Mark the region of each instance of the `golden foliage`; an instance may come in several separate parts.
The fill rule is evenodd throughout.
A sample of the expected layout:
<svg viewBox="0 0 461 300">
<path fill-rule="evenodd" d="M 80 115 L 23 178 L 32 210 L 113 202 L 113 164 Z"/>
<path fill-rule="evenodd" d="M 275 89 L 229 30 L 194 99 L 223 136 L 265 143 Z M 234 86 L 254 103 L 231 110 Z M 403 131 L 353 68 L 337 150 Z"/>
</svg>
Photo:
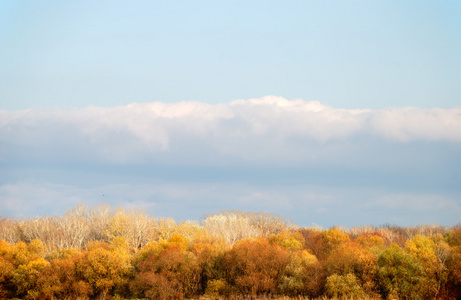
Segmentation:
<svg viewBox="0 0 461 300">
<path fill-rule="evenodd" d="M 156 219 L 139 210 L 111 209 L 107 204 L 90 208 L 80 205 L 65 213 L 63 217 L 58 216 L 19 220 L 4 218 L 0 219 L 0 299 L 22 298 L 27 299 L 117 299 L 128 298 L 173 299 L 196 298 L 203 296 L 214 298 L 251 297 L 310 297 L 409 299 L 461 299 L 461 231 L 460 227 L 446 228 L 434 225 L 404 228 L 395 226 L 322 229 L 317 226 L 306 228 L 295 228 L 286 220 L 270 214 L 229 211 L 207 216 L 199 224 L 191 221 L 176 223 L 171 219 Z"/>
</svg>

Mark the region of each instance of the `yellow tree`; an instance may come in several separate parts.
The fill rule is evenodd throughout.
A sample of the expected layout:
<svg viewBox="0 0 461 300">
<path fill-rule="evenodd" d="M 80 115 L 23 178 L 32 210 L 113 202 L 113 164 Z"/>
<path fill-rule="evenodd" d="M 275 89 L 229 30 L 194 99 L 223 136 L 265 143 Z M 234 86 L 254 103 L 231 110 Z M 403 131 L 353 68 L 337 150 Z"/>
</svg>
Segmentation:
<svg viewBox="0 0 461 300">
<path fill-rule="evenodd" d="M 350 241 L 342 243 L 331 251 L 324 263 L 324 268 L 327 272 L 327 276 L 335 275 L 344 276 L 352 274 L 361 288 L 363 288 L 367 293 L 371 295 L 375 292 L 374 279 L 377 268 L 377 258 L 370 252 L 359 244 L 353 241 Z M 348 277 L 335 277 L 335 280 L 329 283 L 337 282 L 335 283 L 352 280 L 350 276 Z"/>
<path fill-rule="evenodd" d="M 419 294 L 423 295 L 426 298 L 435 298 L 439 292 L 442 284 L 445 280 L 444 271 L 444 265 L 440 259 L 436 256 L 436 243 L 429 237 L 420 235 L 416 235 L 411 240 L 406 241 L 405 249 L 409 254 L 416 258 L 422 267 L 423 273 L 422 279 L 418 286 Z M 438 242 L 439 247 L 443 247 L 441 242 Z"/>
<path fill-rule="evenodd" d="M 334 227 L 336 228 L 331 228 L 321 233 L 321 250 L 319 254 L 318 255 L 322 260 L 328 256 L 331 251 L 338 247 L 342 244 L 349 241 L 350 239 L 348 235 L 343 232 L 342 232 L 340 228 Z"/>
<path fill-rule="evenodd" d="M 50 266 L 49 262 L 48 262 L 42 258 L 36 258 L 28 263 L 19 265 L 14 271 L 12 275 L 12 281 L 16 287 L 17 296 L 21 296 L 25 298 L 31 299 L 35 299 L 41 294 L 41 290 L 39 285 L 39 281 L 40 277 L 44 274 L 46 269 Z"/>
<path fill-rule="evenodd" d="M 107 244 L 103 242 L 93 242 L 88 244 L 88 251 L 84 251 L 82 259 L 77 263 L 77 270 L 81 275 L 91 286 L 96 293 L 104 300 L 107 296 L 109 291 L 122 281 L 123 277 L 129 272 L 130 266 L 130 258 L 126 249 L 121 249 Z"/>
<path fill-rule="evenodd" d="M 384 250 L 385 240 L 382 236 L 373 234 L 363 234 L 359 236 L 354 240 L 354 241 L 361 245 L 361 246 L 374 252 L 375 252 L 374 249 L 380 250 L 377 249 L 381 248 Z"/>
<path fill-rule="evenodd" d="M 10 245 L 4 241 L 0 242 L 0 252 L 1 256 L 0 263 L 2 265 L 0 273 L 0 282 L 2 286 L 1 293 L 16 297 L 32 298 L 39 294 L 38 290 L 37 281 L 41 273 L 48 267 L 49 263 L 44 260 L 45 248 L 43 244 L 40 240 L 33 240 L 31 243 L 27 244 L 23 242 L 19 242 L 14 245 Z"/>
<path fill-rule="evenodd" d="M 297 232 L 292 232 L 287 230 L 283 230 L 277 234 L 272 234 L 269 238 L 269 242 L 272 244 L 276 244 L 290 251 L 295 251 L 302 250 L 304 247 L 305 241 L 301 233 Z"/>
</svg>

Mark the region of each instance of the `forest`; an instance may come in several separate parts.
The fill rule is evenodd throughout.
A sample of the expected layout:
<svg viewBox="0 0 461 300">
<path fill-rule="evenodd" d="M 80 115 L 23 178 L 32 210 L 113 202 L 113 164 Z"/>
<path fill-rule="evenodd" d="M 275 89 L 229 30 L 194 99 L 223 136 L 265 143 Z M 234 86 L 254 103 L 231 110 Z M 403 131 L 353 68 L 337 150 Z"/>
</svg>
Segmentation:
<svg viewBox="0 0 461 300">
<path fill-rule="evenodd" d="M 401 227 L 394 225 L 322 228 L 318 226 L 300 227 L 277 215 L 257 212 L 224 211 L 204 216 L 197 222 L 176 222 L 172 219 L 154 218 L 141 210 L 113 209 L 108 205 L 88 206 L 78 205 L 61 216 L 47 216 L 25 219 L 0 217 L 0 299 L 7 299 L 258 299 L 461 299 L 461 223 L 451 227 L 435 225 Z"/>
</svg>

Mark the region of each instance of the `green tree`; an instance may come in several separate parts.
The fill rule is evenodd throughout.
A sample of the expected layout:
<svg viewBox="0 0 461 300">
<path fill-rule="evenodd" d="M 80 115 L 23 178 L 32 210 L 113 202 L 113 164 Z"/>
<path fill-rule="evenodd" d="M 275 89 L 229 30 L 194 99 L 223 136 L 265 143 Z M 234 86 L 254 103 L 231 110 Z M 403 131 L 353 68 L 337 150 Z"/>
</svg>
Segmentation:
<svg viewBox="0 0 461 300">
<path fill-rule="evenodd" d="M 313 297 L 319 296 L 323 285 L 324 285 L 324 273 L 321 265 L 315 255 L 311 254 L 306 250 L 300 250 L 302 251 L 297 251 L 290 254 L 290 260 L 285 269 L 280 281 L 279 286 L 280 291 L 284 294 L 294 297 L 301 295 Z"/>
<path fill-rule="evenodd" d="M 329 297 L 340 298 L 346 297 L 347 299 L 351 298 L 360 299 L 364 298 L 365 294 L 361 286 L 359 281 L 354 274 L 348 273 L 350 274 L 342 275 L 333 274 L 327 278 L 326 287 L 326 291 Z"/>
<path fill-rule="evenodd" d="M 393 243 L 382 253 L 378 259 L 378 264 L 379 268 L 377 274 L 377 284 L 381 294 L 384 298 L 396 296 L 402 299 L 421 299 L 417 288 L 423 279 L 423 269 L 420 263 L 410 254 L 406 252 L 399 246 Z"/>
</svg>

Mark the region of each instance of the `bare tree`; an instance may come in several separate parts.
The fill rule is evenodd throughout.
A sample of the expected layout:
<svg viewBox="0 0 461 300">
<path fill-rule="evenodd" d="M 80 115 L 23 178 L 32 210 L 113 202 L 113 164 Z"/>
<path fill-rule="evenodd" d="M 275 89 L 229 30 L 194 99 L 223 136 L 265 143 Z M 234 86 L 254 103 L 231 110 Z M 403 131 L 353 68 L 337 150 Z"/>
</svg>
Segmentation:
<svg viewBox="0 0 461 300">
<path fill-rule="evenodd" d="M 65 248 L 83 248 L 88 241 L 90 234 L 90 227 L 89 212 L 87 206 L 83 205 L 79 205 L 65 213 L 59 225 L 62 235 L 63 243 Z"/>
<path fill-rule="evenodd" d="M 248 218 L 251 224 L 261 230 L 263 236 L 268 236 L 271 234 L 277 234 L 286 229 L 293 226 L 291 220 L 287 218 L 284 218 L 275 214 L 259 212 L 249 212 L 247 213 L 239 213 L 244 217 Z"/>
<path fill-rule="evenodd" d="M 238 241 L 242 239 L 253 237 L 258 237 L 264 235 L 264 233 L 262 229 L 251 223 L 250 218 L 234 213 L 229 213 L 225 214 L 211 215 L 202 220 L 202 224 L 206 231 L 213 235 L 218 236 L 222 236 L 231 247 Z"/>
<path fill-rule="evenodd" d="M 89 221 L 86 213 L 88 209 L 84 206 L 80 205 L 66 212 L 63 217 L 56 216 L 35 218 L 30 220 L 22 220 L 20 223 L 20 227 L 24 241 L 29 242 L 35 239 L 40 239 L 49 251 L 61 248 L 83 248 L 88 240 L 90 230 Z"/>
<path fill-rule="evenodd" d="M 13 243 L 13 244 L 19 241 L 20 241 L 21 236 L 20 235 L 20 231 L 18 222 L 14 219 L 12 219 L 4 217 L 0 217 L 0 240 L 4 240 L 8 242 L 9 243 Z"/>
<path fill-rule="evenodd" d="M 106 233 L 109 239 L 112 239 L 116 237 L 124 237 L 129 245 L 135 250 L 139 249 L 154 239 L 157 234 L 157 223 L 148 216 L 144 211 L 138 210 L 127 210 L 123 208 L 119 208 L 114 211 L 109 220 Z"/>
<path fill-rule="evenodd" d="M 92 241 L 108 241 L 106 232 L 107 232 L 108 223 L 110 219 L 111 215 L 111 209 L 110 205 L 106 204 L 100 204 L 95 207 L 91 207 L 89 211 L 89 217 L 88 215 L 90 227 L 89 240 Z"/>
<path fill-rule="evenodd" d="M 176 229 L 176 222 L 171 218 L 158 218 L 154 220 L 156 222 L 157 226 L 157 233 L 156 238 L 158 239 L 167 240 L 175 233 Z"/>
</svg>

